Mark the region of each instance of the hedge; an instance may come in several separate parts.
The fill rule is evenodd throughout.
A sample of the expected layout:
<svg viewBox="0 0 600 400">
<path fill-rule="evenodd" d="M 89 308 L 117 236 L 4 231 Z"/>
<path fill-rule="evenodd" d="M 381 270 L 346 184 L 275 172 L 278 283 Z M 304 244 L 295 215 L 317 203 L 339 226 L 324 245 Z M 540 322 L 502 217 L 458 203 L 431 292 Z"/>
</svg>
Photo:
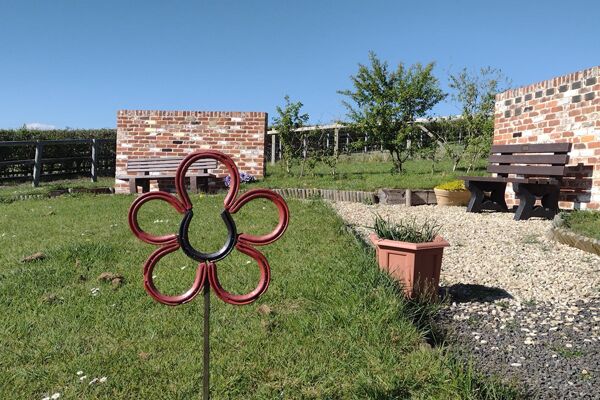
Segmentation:
<svg viewBox="0 0 600 400">
<path fill-rule="evenodd" d="M 88 129 L 36 130 L 18 129 L 16 130 L 0 130 L 0 141 L 58 140 L 63 139 L 116 139 L 116 129 Z M 90 155 L 90 144 L 61 144 L 44 146 L 43 158 L 85 157 Z M 44 165 L 44 174 L 54 174 L 62 176 L 71 175 L 89 175 L 91 161 L 85 160 L 74 161 L 60 162 Z M 0 161 L 34 159 L 35 146 L 2 146 L 0 150 Z M 99 150 L 101 158 L 109 158 L 99 162 L 99 175 L 109 175 L 114 173 L 115 153 L 115 142 L 101 143 Z M 32 173 L 32 165 L 11 165 L 9 166 L 0 166 L 0 179 L 5 178 L 27 179 Z"/>
<path fill-rule="evenodd" d="M 94 138 L 111 139 L 116 139 L 116 129 L 83 129 L 39 130 L 17 129 L 0 129 L 0 141 L 11 141 L 34 140 L 47 140 L 70 139 L 90 139 Z"/>
</svg>

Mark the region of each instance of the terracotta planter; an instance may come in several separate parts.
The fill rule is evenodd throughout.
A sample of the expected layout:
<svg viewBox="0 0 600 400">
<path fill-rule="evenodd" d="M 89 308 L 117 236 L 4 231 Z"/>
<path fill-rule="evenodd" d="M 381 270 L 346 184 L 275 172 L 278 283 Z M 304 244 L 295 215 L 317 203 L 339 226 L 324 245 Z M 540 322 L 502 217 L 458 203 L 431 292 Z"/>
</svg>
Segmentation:
<svg viewBox="0 0 600 400">
<path fill-rule="evenodd" d="M 468 204 L 470 197 L 470 192 L 466 190 L 449 191 L 447 190 L 437 189 L 433 188 L 436 196 L 437 204 L 443 206 L 465 206 Z"/>
<path fill-rule="evenodd" d="M 439 236 L 432 242 L 422 243 L 413 243 L 396 241 L 378 238 L 376 234 L 372 233 L 369 238 L 375 246 L 380 269 L 384 270 L 396 280 L 403 284 L 405 295 L 410 298 L 418 294 L 423 293 L 431 289 L 436 289 L 433 293 L 437 294 L 444 247 L 450 246 L 448 242 Z"/>
</svg>

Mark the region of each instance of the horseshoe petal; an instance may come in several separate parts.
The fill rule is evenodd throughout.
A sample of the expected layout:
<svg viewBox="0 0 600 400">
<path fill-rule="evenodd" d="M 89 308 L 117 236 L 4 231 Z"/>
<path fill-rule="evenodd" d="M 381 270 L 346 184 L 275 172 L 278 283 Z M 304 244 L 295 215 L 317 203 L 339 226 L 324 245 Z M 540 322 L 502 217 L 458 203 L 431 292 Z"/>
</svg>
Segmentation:
<svg viewBox="0 0 600 400">
<path fill-rule="evenodd" d="M 221 152 L 213 150 L 202 150 L 190 154 L 184 158 L 177 169 L 175 181 L 176 191 L 186 209 L 191 209 L 192 205 L 185 186 L 185 175 L 194 162 L 203 159 L 211 159 L 216 160 L 225 165 L 231 177 L 231 181 L 228 193 L 224 201 L 224 206 L 227 211 L 230 205 L 237 195 L 239 190 L 239 173 L 236 165 L 230 157 Z"/>
<path fill-rule="evenodd" d="M 145 263 L 143 268 L 144 280 L 144 286 L 147 293 L 157 301 L 163 304 L 174 306 L 184 304 L 192 300 L 201 290 L 206 280 L 207 272 L 207 267 L 205 263 L 199 263 L 194 281 L 190 289 L 181 295 L 170 296 L 162 294 L 155 286 L 153 280 L 153 270 L 162 257 L 179 249 L 179 244 L 174 242 L 160 248 L 151 254 Z"/>
<path fill-rule="evenodd" d="M 187 256 L 197 261 L 218 261 L 224 258 L 233 250 L 237 237 L 237 230 L 234 222 L 229 213 L 225 210 L 220 214 L 227 228 L 228 232 L 228 237 L 221 249 L 211 253 L 203 253 L 195 249 L 189 242 L 189 225 L 193 216 L 193 210 L 189 209 L 186 213 L 180 226 L 179 235 L 179 239 L 182 250 Z"/>
<path fill-rule="evenodd" d="M 161 200 L 167 202 L 172 206 L 180 213 L 184 213 L 185 209 L 182 203 L 174 196 L 168 193 L 160 191 L 148 192 L 136 198 L 129 209 L 128 218 L 129 225 L 134 235 L 143 241 L 150 244 L 159 245 L 170 243 L 177 240 L 177 234 L 171 234 L 160 236 L 154 236 L 142 230 L 139 225 L 138 220 L 138 213 L 143 204 L 152 200 Z"/>
<path fill-rule="evenodd" d="M 261 276 L 258 284 L 255 289 L 248 293 L 243 295 L 235 295 L 230 293 L 223 289 L 218 279 L 217 266 L 214 262 L 209 262 L 208 274 L 208 278 L 211 286 L 218 297 L 227 303 L 235 305 L 242 305 L 249 304 L 257 300 L 268 288 L 270 280 L 270 267 L 265 257 L 258 251 L 251 247 L 238 243 L 236 246 L 237 250 L 253 258 L 257 261 Z"/>
<path fill-rule="evenodd" d="M 248 244 L 260 246 L 269 244 L 275 241 L 281 237 L 287 228 L 289 223 L 289 209 L 283 198 L 278 194 L 270 190 L 264 189 L 254 189 L 246 192 L 237 199 L 231 207 L 230 213 L 235 213 L 246 204 L 255 199 L 260 198 L 269 200 L 275 204 L 278 209 L 279 217 L 278 224 L 272 232 L 266 235 L 258 236 L 243 233 L 238 236 L 239 241 Z"/>
</svg>

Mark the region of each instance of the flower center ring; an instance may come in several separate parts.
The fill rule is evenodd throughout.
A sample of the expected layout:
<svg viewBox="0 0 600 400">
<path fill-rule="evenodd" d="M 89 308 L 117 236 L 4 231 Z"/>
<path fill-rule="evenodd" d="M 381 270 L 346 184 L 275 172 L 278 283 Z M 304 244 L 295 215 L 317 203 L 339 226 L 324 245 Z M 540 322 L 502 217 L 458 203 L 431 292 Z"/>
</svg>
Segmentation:
<svg viewBox="0 0 600 400">
<path fill-rule="evenodd" d="M 237 231 L 235 223 L 229 212 L 226 210 L 222 210 L 221 217 L 226 226 L 228 232 L 228 236 L 224 244 L 221 249 L 211 253 L 204 253 L 197 250 L 193 247 L 189 241 L 188 233 L 190 224 L 193 217 L 193 209 L 187 210 L 183 219 L 180 225 L 179 234 L 179 241 L 183 252 L 189 257 L 199 262 L 208 261 L 214 262 L 224 259 L 234 248 L 237 242 Z"/>
</svg>

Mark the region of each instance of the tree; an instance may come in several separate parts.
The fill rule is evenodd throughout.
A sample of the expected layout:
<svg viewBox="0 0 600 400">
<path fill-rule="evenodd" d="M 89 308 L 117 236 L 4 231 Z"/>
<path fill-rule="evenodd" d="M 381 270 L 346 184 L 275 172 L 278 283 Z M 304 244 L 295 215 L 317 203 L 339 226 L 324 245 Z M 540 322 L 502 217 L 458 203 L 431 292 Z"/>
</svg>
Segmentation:
<svg viewBox="0 0 600 400">
<path fill-rule="evenodd" d="M 471 170 L 479 159 L 489 153 L 491 144 L 493 139 L 494 121 L 495 95 L 506 88 L 509 84 L 508 80 L 500 70 L 488 66 L 480 69 L 478 73 L 471 73 L 465 68 L 455 75 L 450 75 L 449 87 L 453 90 L 452 97 L 461 107 L 461 115 L 460 119 L 461 133 L 459 139 L 464 145 L 464 154 L 469 157 L 467 171 Z"/>
<path fill-rule="evenodd" d="M 418 124 L 418 127 L 430 138 L 435 140 L 435 145 L 441 149 L 444 156 L 451 160 L 453 166 L 452 170 L 456 171 L 459 163 L 465 153 L 465 145 L 462 140 L 464 125 L 460 117 L 442 117 L 431 120 L 424 124 Z"/>
<path fill-rule="evenodd" d="M 410 146 L 411 138 L 420 133 L 414 125 L 416 119 L 424 116 L 439 102 L 446 96 L 439 87 L 438 80 L 432 74 L 434 63 L 430 63 L 424 66 L 418 63 L 406 68 L 401 62 L 394 71 L 390 71 L 387 62 L 380 61 L 374 53 L 369 53 L 370 66 L 359 64 L 358 73 L 354 76 L 350 76 L 355 90 L 343 90 L 337 92 L 349 98 L 351 102 L 343 101 L 344 106 L 348 109 L 348 116 L 353 122 L 354 127 L 367 134 L 366 145 L 371 144 L 380 145 L 391 154 L 395 172 L 401 172 L 403 164 L 409 157 L 412 150 Z"/>
<path fill-rule="evenodd" d="M 292 162 L 302 156 L 303 141 L 296 131 L 297 129 L 301 127 L 309 120 L 309 114 L 301 114 L 300 111 L 303 106 L 302 102 L 291 102 L 289 96 L 286 95 L 284 108 L 277 106 L 276 110 L 278 114 L 273 120 L 273 127 L 278 133 L 282 151 L 282 159 L 285 165 L 287 175 L 291 173 Z"/>
</svg>

